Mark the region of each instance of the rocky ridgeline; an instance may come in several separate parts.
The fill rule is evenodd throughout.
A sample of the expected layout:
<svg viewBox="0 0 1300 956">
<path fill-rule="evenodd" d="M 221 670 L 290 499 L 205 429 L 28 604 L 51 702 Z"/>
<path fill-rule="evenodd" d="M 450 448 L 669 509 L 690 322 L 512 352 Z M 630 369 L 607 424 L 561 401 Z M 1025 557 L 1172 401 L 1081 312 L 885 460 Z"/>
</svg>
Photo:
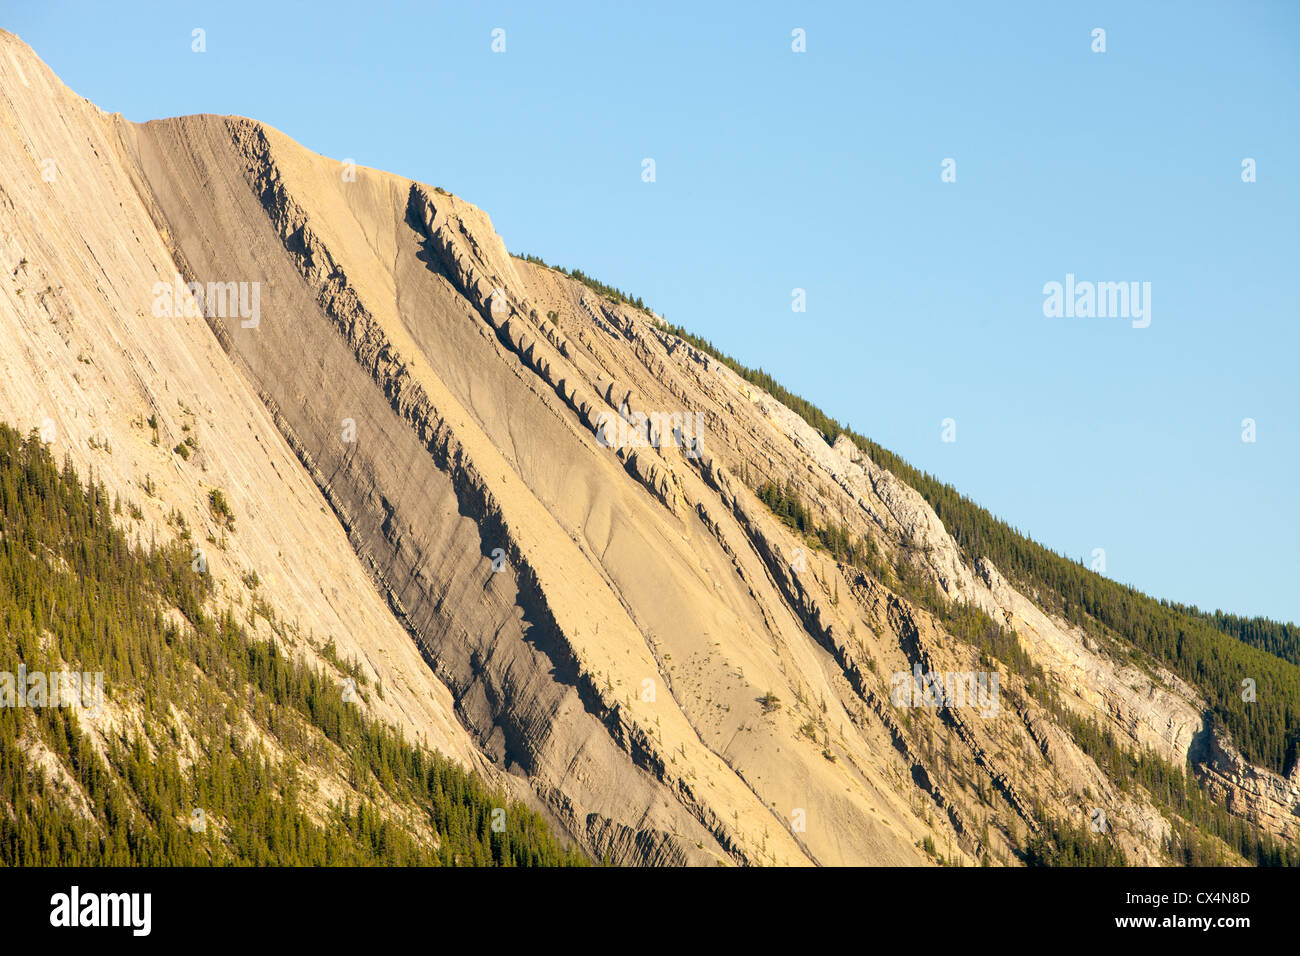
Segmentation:
<svg viewBox="0 0 1300 956">
<path fill-rule="evenodd" d="M 31 274 L 70 288 L 33 306 L 10 281 L 0 299 L 20 338 L 4 350 L 3 410 L 24 426 L 44 394 L 72 410 L 59 425 L 72 452 L 124 491 L 151 469 L 167 502 L 197 515 L 208 489 L 196 475 L 220 476 L 242 518 L 219 578 L 233 595 L 243 566 L 257 566 L 265 598 L 332 636 L 392 690 L 375 710 L 536 805 L 595 857 L 622 863 L 844 864 L 1013 863 L 1041 815 L 1076 824 L 1100 801 L 1128 858 L 1157 863 L 1169 825 L 1142 795 L 1121 793 L 1016 676 L 1001 668 L 1005 706 L 987 719 L 959 706 L 901 706 L 891 699 L 892 675 L 997 668 L 944 628 L 942 616 L 907 598 L 890 567 L 904 561 L 949 601 L 971 603 L 1011 630 L 1057 691 L 1063 707 L 1177 763 L 1192 752 L 1210 789 L 1278 833 L 1295 817 L 1295 785 L 1244 764 L 1226 741 L 1203 755 L 1203 700 L 1171 675 L 1115 660 L 1087 636 L 1050 615 L 982 558 L 970 566 L 925 499 L 841 436 L 832 447 L 799 416 L 643 312 L 550 268 L 511 257 L 484 212 L 445 192 L 371 169 L 343 178 L 337 164 L 250 120 L 198 116 L 136 126 L 81 106 L 33 56 L 4 35 L 38 81 L 0 89 L 33 141 L 4 140 L 0 248 L 28 257 Z M 264 318 L 255 329 L 221 316 L 178 322 L 163 336 L 147 313 L 151 283 L 178 273 L 191 281 L 254 280 L 263 284 Z M 778 519 L 755 494 L 765 481 L 795 491 L 813 522 L 874 543 L 883 571 L 844 563 Z M 62 154 L 70 181 L 46 211 L 53 232 L 20 215 L 45 190 L 22 156 Z M 137 425 L 153 413 L 169 443 L 198 426 L 202 450 L 187 471 Z M 705 429 L 697 445 L 654 430 L 661 414 L 699 415 Z M 81 232 L 97 261 L 88 267 L 75 239 Z M 189 416 L 171 409 L 182 392 Z"/>
<path fill-rule="evenodd" d="M 502 342 L 549 384 L 595 436 L 601 432 L 602 414 L 646 415 L 634 391 L 597 369 L 580 371 L 570 361 L 575 352 L 564 335 L 545 323 L 523 293 L 501 241 L 481 244 L 473 239 L 473 229 L 459 216 L 455 199 L 433 195 L 421 185 L 411 185 L 412 214 L 422 225 L 431 245 L 460 290 L 498 334 Z M 650 434 L 642 434 L 647 443 L 638 447 L 618 447 L 615 452 L 631 474 L 672 511 L 679 511 L 683 505 L 672 467 L 665 461 L 660 448 L 649 443 Z M 590 319 L 618 339 L 617 333 L 582 297 L 581 302 Z M 499 249 L 489 263 L 477 252 L 486 246 Z"/>
</svg>

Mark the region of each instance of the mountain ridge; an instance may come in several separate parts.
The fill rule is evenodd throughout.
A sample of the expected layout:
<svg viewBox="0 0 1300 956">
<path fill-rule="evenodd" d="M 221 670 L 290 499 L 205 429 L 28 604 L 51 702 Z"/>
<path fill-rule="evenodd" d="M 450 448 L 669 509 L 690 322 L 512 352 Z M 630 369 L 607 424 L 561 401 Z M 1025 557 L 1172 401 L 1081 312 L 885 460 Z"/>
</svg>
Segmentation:
<svg viewBox="0 0 1300 956">
<path fill-rule="evenodd" d="M 1104 808 L 1107 841 L 1135 863 L 1167 861 L 1182 818 L 1149 791 L 1127 788 L 1085 750 L 1074 721 L 1094 720 L 1136 750 L 1181 768 L 1195 752 L 1205 788 L 1285 845 L 1293 845 L 1297 802 L 1295 760 L 1289 778 L 1246 764 L 1227 739 L 1218 741 L 1200 691 L 1153 658 L 1135 662 L 1111 646 L 1123 641 L 1021 593 L 985 555 L 964 550 L 926 497 L 880 464 L 857 435 L 831 435 L 650 314 L 536 263 L 512 257 L 482 211 L 434 187 L 316 156 L 262 123 L 210 114 L 136 125 L 67 101 L 62 84 L 11 35 L 0 36 L 23 87 L 9 86 L 1 158 L 30 207 L 63 225 L 54 249 L 5 187 L 5 259 L 34 258 L 16 271 L 5 289 L 5 318 L 32 344 L 6 350 L 0 412 L 23 425 L 53 417 L 60 440 L 120 490 L 138 489 L 141 471 L 168 475 L 160 496 L 189 508 L 196 529 L 219 469 L 235 512 L 245 516 L 230 538 L 236 560 L 212 572 L 233 595 L 249 566 L 266 580 L 267 599 L 310 616 L 375 669 L 400 660 L 384 716 L 533 803 L 594 857 L 622 863 L 932 863 L 1021 862 L 1030 833 L 1066 840 L 1071 823 Z M 155 282 L 259 282 L 263 311 L 255 328 L 235 316 L 179 317 L 184 349 L 170 345 L 147 315 Z M 996 718 L 891 704 L 891 673 L 996 672 L 1004 680 L 1001 712 Z M 809 527 L 844 529 L 848 560 L 774 513 L 759 495 L 763 483 L 790 491 Z M 95 295 L 20 301 L 17 272 L 77 276 Z M 697 445 L 659 431 L 655 416 L 701 414 L 705 432 Z M 73 118 L 91 153 L 42 119 L 50 111 Z M 299 582 L 325 581 L 340 597 L 315 609 Z M 125 335 L 138 344 L 79 361 L 90 344 Z M 87 194 L 118 201 L 93 222 L 77 210 Z M 1192 827 L 1211 850 L 1235 854 L 1206 823 Z M 87 272 L 72 236 L 80 237 L 110 285 Z M 45 182 L 33 158 L 55 157 L 61 177 Z M 1284 709 L 1266 725 L 1286 736 L 1298 726 Z M 169 452 L 197 434 L 194 462 Z M 186 400 L 161 397 L 191 375 Z M 622 447 L 610 447 L 608 426 L 622 422 Z M 312 562 L 293 554 L 325 539 Z M 61 392 L 48 387 L 49 367 L 60 369 Z M 125 230 L 145 253 L 122 252 Z"/>
</svg>

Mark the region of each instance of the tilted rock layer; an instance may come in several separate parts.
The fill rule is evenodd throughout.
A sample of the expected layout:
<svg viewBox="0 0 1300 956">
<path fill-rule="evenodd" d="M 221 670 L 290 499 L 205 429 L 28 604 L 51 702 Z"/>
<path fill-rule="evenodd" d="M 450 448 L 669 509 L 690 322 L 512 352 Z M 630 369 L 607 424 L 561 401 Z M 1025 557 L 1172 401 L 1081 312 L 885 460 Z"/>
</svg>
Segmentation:
<svg viewBox="0 0 1300 956">
<path fill-rule="evenodd" d="M 223 600 L 249 602 L 247 576 L 301 639 L 295 652 L 312 655 L 330 639 L 385 687 L 368 705 L 382 718 L 529 799 L 594 857 L 639 864 L 923 864 L 934 860 L 1007 862 L 1038 825 L 1036 807 L 1077 822 L 1102 805 L 1125 852 L 1136 862 L 1158 862 L 1169 824 L 1151 804 L 1118 789 L 1007 673 L 996 706 L 899 707 L 893 674 L 987 671 L 977 652 L 877 577 L 835 561 L 778 521 L 754 493 L 762 483 L 791 484 L 817 515 L 908 559 L 951 600 L 970 602 L 1013 629 L 1067 706 L 1181 765 L 1202 728 L 1205 703 L 1181 681 L 1117 663 L 1010 585 L 988 561 L 971 568 L 924 499 L 842 437 L 833 447 L 794 413 L 660 326 L 652 315 L 606 298 L 561 273 L 512 257 L 483 211 L 439 189 L 321 157 L 253 120 L 204 115 L 134 125 L 75 96 L 15 37 L 0 33 L 0 252 L 1 418 L 48 431 L 57 449 L 145 511 L 139 533 L 164 535 L 173 509 L 199 530 L 212 525 L 207 493 L 220 487 L 240 520 L 207 557 Z M 1295 819 L 1296 787 L 1219 748 L 1206 774 L 1280 833 Z M 196 436 L 189 458 L 171 449 Z"/>
</svg>

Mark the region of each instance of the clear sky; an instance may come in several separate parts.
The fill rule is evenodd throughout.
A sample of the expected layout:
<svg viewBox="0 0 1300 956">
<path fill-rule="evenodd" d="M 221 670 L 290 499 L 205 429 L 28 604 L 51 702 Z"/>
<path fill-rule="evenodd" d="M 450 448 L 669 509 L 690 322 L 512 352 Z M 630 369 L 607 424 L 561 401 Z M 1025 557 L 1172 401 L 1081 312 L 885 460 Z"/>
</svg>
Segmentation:
<svg viewBox="0 0 1300 956">
<path fill-rule="evenodd" d="M 533 253 L 621 288 L 946 481 L 1051 548 L 1089 563 L 1102 547 L 1108 576 L 1183 603 L 1300 621 L 1300 382 L 1300 3 L 676 3 L 222 3 L 112 4 L 7 1 L 0 24 L 21 36 L 76 92 L 135 121 L 193 112 L 237 113 L 269 122 L 314 150 L 444 187 L 486 209 L 511 251 Z M 1136 329 L 1128 318 L 1046 318 L 1044 284 L 1077 281 L 1150 283 L 1150 326 Z M 793 289 L 806 289 L 807 312 L 792 312 Z M 205 29 L 206 53 L 192 52 L 194 28 Z M 806 31 L 806 53 L 792 51 L 794 29 Z M 1243 183 L 1243 159 L 1255 159 L 1255 183 Z M 952 418 L 957 441 L 942 441 L 942 420 Z M 956 182 L 940 181 L 947 158 L 955 160 Z M 1242 441 L 1244 418 L 1255 420 L 1255 442 Z M 643 159 L 655 160 L 655 182 L 643 182 Z M 1094 28 L 1105 29 L 1105 52 L 1094 52 Z M 505 52 L 492 51 L 495 28 L 504 29 Z"/>
</svg>

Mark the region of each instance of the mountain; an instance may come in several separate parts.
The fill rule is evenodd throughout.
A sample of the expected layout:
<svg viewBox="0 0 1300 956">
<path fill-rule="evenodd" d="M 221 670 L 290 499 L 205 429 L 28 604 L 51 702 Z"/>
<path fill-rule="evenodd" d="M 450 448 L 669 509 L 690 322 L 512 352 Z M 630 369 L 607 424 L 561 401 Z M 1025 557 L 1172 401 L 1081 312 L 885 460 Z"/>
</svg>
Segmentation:
<svg viewBox="0 0 1300 956">
<path fill-rule="evenodd" d="M 440 188 L 319 156 L 253 119 L 204 115 L 133 124 L 76 96 L 16 37 L 0 32 L 0 318 L 0 416 L 102 495 L 138 559 L 183 548 L 202 583 L 157 587 L 156 602 L 199 663 L 221 620 L 306 675 L 352 687 L 357 723 L 457 768 L 484 793 L 465 806 L 511 803 L 551 862 L 550 832 L 590 859 L 621 864 L 925 864 L 1298 862 L 1300 682 L 1292 629 L 1158 603 L 1051 553 L 779 386 L 597 281 L 509 253 L 484 212 Z M 325 829 L 362 804 L 428 850 L 446 839 L 426 813 L 430 789 L 387 780 L 414 755 L 379 770 L 338 743 L 334 763 L 304 758 L 303 697 L 225 681 L 159 709 L 174 683 L 141 672 L 106 683 L 103 715 L 75 727 L 119 778 L 127 804 L 149 805 L 119 752 L 132 748 L 206 764 L 220 740 L 202 702 L 216 695 L 241 714 L 231 734 L 274 763 L 266 798 L 288 815 L 297 801 Z M 31 743 L 26 770 L 105 826 L 64 754 Z M 232 818 L 223 852 L 241 856 Z M 199 799 L 177 783 L 169 800 Z"/>
</svg>

